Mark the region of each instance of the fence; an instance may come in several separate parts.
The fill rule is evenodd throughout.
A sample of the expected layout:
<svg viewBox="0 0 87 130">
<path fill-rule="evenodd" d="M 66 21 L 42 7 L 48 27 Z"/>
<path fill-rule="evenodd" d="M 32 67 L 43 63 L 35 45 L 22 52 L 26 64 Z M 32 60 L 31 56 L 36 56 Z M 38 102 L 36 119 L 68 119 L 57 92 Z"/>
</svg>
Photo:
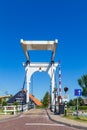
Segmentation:
<svg viewBox="0 0 87 130">
<path fill-rule="evenodd" d="M 16 106 L 4 106 L 4 111 L 6 115 L 8 112 L 12 112 L 15 116 L 16 112 Z"/>
</svg>

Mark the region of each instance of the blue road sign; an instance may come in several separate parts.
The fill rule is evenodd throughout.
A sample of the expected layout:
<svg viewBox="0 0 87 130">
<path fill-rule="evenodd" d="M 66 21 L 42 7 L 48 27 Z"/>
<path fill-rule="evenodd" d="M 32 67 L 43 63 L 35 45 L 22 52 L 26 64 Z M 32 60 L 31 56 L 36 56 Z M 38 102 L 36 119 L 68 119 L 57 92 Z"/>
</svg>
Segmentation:
<svg viewBox="0 0 87 130">
<path fill-rule="evenodd" d="M 82 90 L 80 89 L 75 89 L 74 91 L 74 95 L 77 96 L 81 96 L 82 94 Z"/>
</svg>

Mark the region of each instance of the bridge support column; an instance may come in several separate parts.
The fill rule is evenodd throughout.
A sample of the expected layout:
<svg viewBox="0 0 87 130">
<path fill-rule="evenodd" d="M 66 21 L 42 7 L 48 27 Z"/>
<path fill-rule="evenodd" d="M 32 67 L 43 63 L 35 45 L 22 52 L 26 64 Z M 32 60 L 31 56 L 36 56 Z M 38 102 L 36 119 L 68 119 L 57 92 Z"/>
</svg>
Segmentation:
<svg viewBox="0 0 87 130">
<path fill-rule="evenodd" d="M 55 81 L 55 75 L 56 69 L 58 65 L 58 63 L 52 63 L 48 70 L 48 73 L 50 77 L 51 81 L 51 89 L 50 87 L 51 91 L 51 103 L 50 101 L 51 105 L 50 103 L 50 108 L 54 113 L 55 107 L 55 95 L 54 91 L 56 87 L 55 84 L 56 84 Z"/>
<path fill-rule="evenodd" d="M 55 83 L 55 69 L 57 68 L 54 67 L 54 63 L 51 67 L 52 67 L 51 70 L 52 70 L 51 79 L 51 88 L 52 86 L 51 91 L 51 98 L 52 96 L 51 104 L 52 106 L 51 107 L 52 111 L 54 111 L 55 105 L 55 99 L 54 95 Z"/>
<path fill-rule="evenodd" d="M 28 66 L 25 68 L 26 72 L 26 101 L 27 107 L 29 110 L 29 94 L 30 82 L 30 77 L 29 70 L 29 66 Z"/>
</svg>

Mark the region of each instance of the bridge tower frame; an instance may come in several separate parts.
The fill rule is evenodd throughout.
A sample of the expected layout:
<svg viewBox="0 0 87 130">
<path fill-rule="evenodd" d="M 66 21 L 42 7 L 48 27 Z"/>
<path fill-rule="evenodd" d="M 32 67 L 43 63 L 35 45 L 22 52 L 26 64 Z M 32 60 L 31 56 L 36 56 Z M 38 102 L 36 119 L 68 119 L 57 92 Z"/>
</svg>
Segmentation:
<svg viewBox="0 0 87 130">
<path fill-rule="evenodd" d="M 40 72 L 44 71 L 47 72 L 50 77 L 51 83 L 51 104 L 52 108 L 51 106 L 52 111 L 54 111 L 55 102 L 54 97 L 55 99 L 54 94 L 54 92 L 53 94 L 55 87 L 55 77 L 56 69 L 59 64 L 58 62 L 54 62 L 54 60 L 57 44 L 58 44 L 58 40 L 52 41 L 26 41 L 22 39 L 20 41 L 26 57 L 26 61 L 27 62 L 23 63 L 24 68 L 25 66 L 26 78 L 26 102 L 29 107 L 29 91 L 31 80 L 31 76 L 32 76 L 34 72 L 38 71 Z M 52 51 L 52 54 L 51 59 L 49 63 L 41 62 L 30 62 L 30 59 L 28 51 L 30 51 L 31 50 L 48 50 Z"/>
</svg>

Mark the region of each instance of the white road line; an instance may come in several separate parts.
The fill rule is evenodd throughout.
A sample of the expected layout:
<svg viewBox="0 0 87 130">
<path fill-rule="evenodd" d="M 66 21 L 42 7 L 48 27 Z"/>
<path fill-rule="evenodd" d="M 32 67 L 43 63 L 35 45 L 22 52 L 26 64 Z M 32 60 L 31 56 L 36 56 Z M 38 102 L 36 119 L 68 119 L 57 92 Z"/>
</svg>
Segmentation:
<svg viewBox="0 0 87 130">
<path fill-rule="evenodd" d="M 26 126 L 65 126 L 61 124 L 53 124 L 41 123 L 25 123 Z"/>
</svg>

